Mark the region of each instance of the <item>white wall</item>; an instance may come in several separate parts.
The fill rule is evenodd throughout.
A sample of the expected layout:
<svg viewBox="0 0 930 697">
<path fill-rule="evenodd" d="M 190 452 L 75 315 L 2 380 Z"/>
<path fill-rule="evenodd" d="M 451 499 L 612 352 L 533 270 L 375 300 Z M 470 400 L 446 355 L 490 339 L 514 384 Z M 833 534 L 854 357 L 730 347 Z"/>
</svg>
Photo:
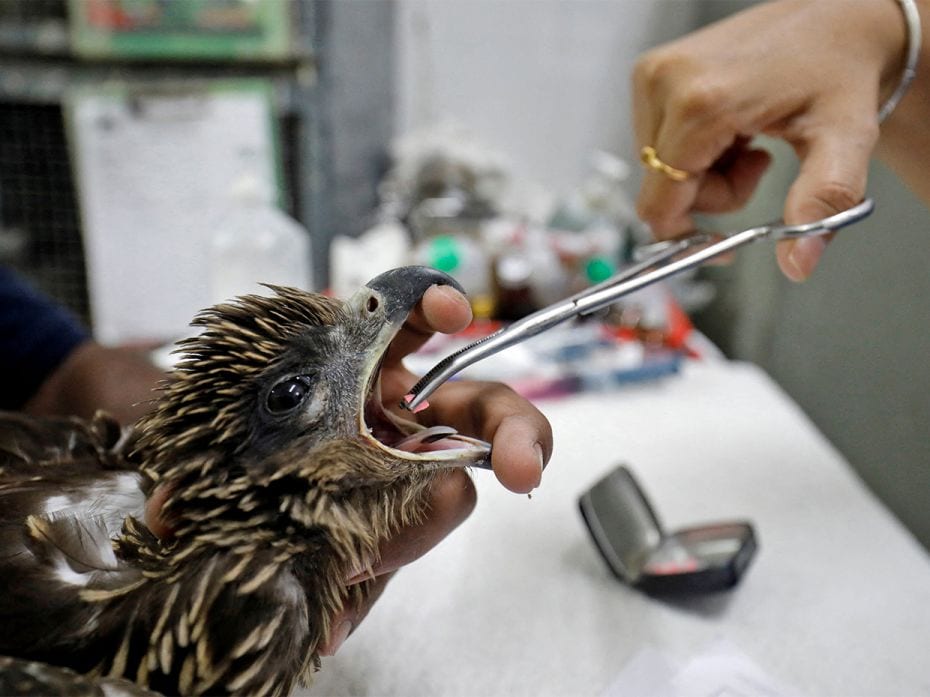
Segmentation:
<svg viewBox="0 0 930 697">
<path fill-rule="evenodd" d="M 475 132 L 481 141 L 500 150 L 513 163 L 515 171 L 560 193 L 577 185 L 592 150 L 605 148 L 635 162 L 630 113 L 629 76 L 635 57 L 645 48 L 684 33 L 693 25 L 695 3 L 685 0 L 398 0 L 396 18 L 398 87 L 396 129 L 399 134 L 450 118 Z"/>
</svg>

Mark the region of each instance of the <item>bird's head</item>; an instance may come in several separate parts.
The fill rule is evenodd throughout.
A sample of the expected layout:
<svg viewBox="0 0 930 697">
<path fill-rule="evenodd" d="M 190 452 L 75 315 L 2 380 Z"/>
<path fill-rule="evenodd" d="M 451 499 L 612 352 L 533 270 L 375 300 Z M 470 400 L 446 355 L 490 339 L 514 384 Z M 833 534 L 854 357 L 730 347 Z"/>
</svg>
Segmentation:
<svg viewBox="0 0 930 697">
<path fill-rule="evenodd" d="M 283 534 L 344 536 L 347 556 L 362 555 L 399 522 L 397 510 L 425 488 L 433 474 L 447 467 L 488 466 L 489 444 L 442 429 L 439 443 L 418 436 L 425 430 L 408 415 L 383 408 L 379 372 L 387 347 L 427 289 L 434 284 L 456 284 L 449 276 L 425 267 L 405 267 L 378 276 L 346 301 L 276 286 L 272 297 L 249 296 L 205 310 L 194 321 L 201 334 L 180 343 L 182 358 L 152 412 L 140 422 L 135 456 L 154 485 L 168 486 L 170 493 L 164 509 L 178 540 L 207 540 L 222 546 L 266 533 L 275 540 Z"/>
</svg>

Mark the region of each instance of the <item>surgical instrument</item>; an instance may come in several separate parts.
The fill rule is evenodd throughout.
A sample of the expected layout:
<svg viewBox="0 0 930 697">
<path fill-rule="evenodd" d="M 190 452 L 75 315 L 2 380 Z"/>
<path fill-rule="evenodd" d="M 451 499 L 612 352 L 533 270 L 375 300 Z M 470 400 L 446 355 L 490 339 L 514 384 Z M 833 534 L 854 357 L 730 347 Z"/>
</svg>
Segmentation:
<svg viewBox="0 0 930 697">
<path fill-rule="evenodd" d="M 799 225 L 787 225 L 781 219 L 722 237 L 699 231 L 675 240 L 647 245 L 645 258 L 603 282 L 537 311 L 451 354 L 440 361 L 419 380 L 401 402 L 402 406 L 414 412 L 422 409 L 427 398 L 443 383 L 466 367 L 508 347 L 537 335 L 569 319 L 593 313 L 642 288 L 692 268 L 759 239 L 796 239 L 827 234 L 859 221 L 869 215 L 874 207 L 872 199 L 866 199 L 857 205 L 821 220 Z"/>
</svg>

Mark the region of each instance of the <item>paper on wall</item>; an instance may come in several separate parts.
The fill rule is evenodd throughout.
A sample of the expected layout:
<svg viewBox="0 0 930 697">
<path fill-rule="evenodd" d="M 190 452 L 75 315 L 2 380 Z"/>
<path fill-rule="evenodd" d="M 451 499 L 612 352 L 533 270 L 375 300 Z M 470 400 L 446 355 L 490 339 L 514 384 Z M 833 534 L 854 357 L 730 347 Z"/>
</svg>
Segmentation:
<svg viewBox="0 0 930 697">
<path fill-rule="evenodd" d="M 246 175 L 256 181 L 270 201 L 278 198 L 277 164 L 270 91 L 260 80 L 164 85 L 157 89 L 125 86 L 81 89 L 69 96 L 67 113 L 81 213 L 94 337 L 104 343 L 171 340 L 190 332 L 188 324 L 195 313 L 210 303 L 208 248 L 215 224 L 228 204 L 234 184 Z"/>
</svg>

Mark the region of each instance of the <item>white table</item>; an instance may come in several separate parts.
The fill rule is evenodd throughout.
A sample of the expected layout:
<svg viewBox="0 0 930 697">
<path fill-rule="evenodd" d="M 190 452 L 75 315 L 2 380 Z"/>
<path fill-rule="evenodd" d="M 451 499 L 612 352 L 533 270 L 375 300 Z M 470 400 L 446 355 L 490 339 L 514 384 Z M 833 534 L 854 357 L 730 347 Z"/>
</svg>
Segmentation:
<svg viewBox="0 0 930 697">
<path fill-rule="evenodd" d="M 724 639 L 792 692 L 809 695 L 930 695 L 930 557 L 857 478 L 846 462 L 767 376 L 750 365 L 715 361 L 688 364 L 682 374 L 663 381 L 539 404 L 553 424 L 557 446 L 541 487 L 530 499 L 504 491 L 487 472 L 475 472 L 480 501 L 472 517 L 436 549 L 398 574 L 369 616 L 336 657 L 325 659 L 311 695 L 600 695 L 627 664 L 648 647 L 684 661 Z M 761 547 L 741 584 L 730 592 L 678 602 L 657 601 L 616 582 L 591 543 L 576 508 L 579 494 L 620 461 L 631 465 L 668 529 L 745 516 L 754 522 Z"/>
</svg>

